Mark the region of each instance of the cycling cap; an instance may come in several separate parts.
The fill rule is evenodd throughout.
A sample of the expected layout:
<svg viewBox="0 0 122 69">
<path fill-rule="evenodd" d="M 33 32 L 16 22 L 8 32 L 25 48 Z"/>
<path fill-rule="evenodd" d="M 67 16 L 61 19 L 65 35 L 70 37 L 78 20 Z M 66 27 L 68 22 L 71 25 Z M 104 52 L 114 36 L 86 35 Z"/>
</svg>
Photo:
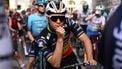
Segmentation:
<svg viewBox="0 0 122 69">
<path fill-rule="evenodd" d="M 66 9 L 65 4 L 61 1 L 51 1 L 51 2 L 47 4 L 46 9 L 46 11 L 47 15 L 54 14 L 66 14 Z"/>
</svg>

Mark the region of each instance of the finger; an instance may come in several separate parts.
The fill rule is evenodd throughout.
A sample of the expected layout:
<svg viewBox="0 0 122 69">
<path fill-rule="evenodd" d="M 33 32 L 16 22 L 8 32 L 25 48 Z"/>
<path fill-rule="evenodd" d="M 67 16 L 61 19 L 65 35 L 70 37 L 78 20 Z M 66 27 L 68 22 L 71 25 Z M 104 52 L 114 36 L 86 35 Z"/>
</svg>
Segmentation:
<svg viewBox="0 0 122 69">
<path fill-rule="evenodd" d="M 90 65 L 96 65 L 98 63 L 96 61 L 92 60 L 91 62 L 90 60 Z"/>
</svg>

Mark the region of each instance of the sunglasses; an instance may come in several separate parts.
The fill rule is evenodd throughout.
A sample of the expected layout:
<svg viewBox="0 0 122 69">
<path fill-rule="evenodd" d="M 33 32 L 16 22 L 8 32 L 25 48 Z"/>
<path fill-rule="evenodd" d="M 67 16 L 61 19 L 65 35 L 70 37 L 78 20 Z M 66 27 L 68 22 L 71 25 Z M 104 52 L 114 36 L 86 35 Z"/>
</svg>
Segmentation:
<svg viewBox="0 0 122 69">
<path fill-rule="evenodd" d="M 59 19 L 61 22 L 65 21 L 65 16 L 64 15 L 62 16 L 49 16 L 50 19 L 54 22 L 55 22 Z"/>
<path fill-rule="evenodd" d="M 40 7 L 45 7 L 45 5 L 37 5 Z"/>
<path fill-rule="evenodd" d="M 39 7 L 46 7 L 46 3 L 42 3 L 44 4 L 38 4 Z"/>
</svg>

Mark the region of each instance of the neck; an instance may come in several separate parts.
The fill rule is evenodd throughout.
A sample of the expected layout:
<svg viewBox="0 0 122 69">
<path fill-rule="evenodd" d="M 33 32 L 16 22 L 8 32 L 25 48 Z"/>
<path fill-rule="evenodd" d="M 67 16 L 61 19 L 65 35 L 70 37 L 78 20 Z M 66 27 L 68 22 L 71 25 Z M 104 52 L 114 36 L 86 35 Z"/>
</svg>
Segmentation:
<svg viewBox="0 0 122 69">
<path fill-rule="evenodd" d="M 55 31 L 49 24 L 47 28 L 48 28 L 48 29 L 51 33 L 55 33 Z"/>
<path fill-rule="evenodd" d="M 39 15 L 45 15 L 38 12 L 36 13 Z"/>
</svg>

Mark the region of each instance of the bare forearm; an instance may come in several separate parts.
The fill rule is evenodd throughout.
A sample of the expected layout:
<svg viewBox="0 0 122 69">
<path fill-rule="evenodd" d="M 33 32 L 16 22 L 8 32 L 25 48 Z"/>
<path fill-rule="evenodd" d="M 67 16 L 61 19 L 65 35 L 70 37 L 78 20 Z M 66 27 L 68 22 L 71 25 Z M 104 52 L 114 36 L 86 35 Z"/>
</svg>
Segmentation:
<svg viewBox="0 0 122 69">
<path fill-rule="evenodd" d="M 101 30 L 105 29 L 104 28 L 104 25 L 101 25 Z"/>
<path fill-rule="evenodd" d="M 88 60 L 89 59 L 93 59 L 92 50 L 92 46 L 90 40 L 86 40 L 84 43 L 85 48 Z"/>
<path fill-rule="evenodd" d="M 56 47 L 51 59 L 50 63 L 51 63 L 53 67 L 58 68 L 60 67 L 62 57 L 63 49 L 63 39 L 57 39 Z"/>
<path fill-rule="evenodd" d="M 21 22 L 17 22 L 17 24 L 20 31 L 22 28 L 21 24 L 19 23 Z"/>
<path fill-rule="evenodd" d="M 96 14 L 91 14 L 93 15 L 88 15 L 90 16 L 86 17 L 85 21 L 86 19 L 86 21 L 92 19 L 95 15 Z"/>
<path fill-rule="evenodd" d="M 31 32 L 28 32 L 29 40 L 30 38 L 31 42 L 34 40 L 34 37 L 33 37 Z"/>
<path fill-rule="evenodd" d="M 92 50 L 92 46 L 91 42 L 87 36 L 86 35 L 82 35 L 84 36 L 81 36 L 80 40 L 83 42 L 87 56 L 88 59 L 93 59 Z"/>
<path fill-rule="evenodd" d="M 10 31 L 13 31 L 11 32 L 15 31 L 13 28 L 9 27 Z"/>
</svg>

